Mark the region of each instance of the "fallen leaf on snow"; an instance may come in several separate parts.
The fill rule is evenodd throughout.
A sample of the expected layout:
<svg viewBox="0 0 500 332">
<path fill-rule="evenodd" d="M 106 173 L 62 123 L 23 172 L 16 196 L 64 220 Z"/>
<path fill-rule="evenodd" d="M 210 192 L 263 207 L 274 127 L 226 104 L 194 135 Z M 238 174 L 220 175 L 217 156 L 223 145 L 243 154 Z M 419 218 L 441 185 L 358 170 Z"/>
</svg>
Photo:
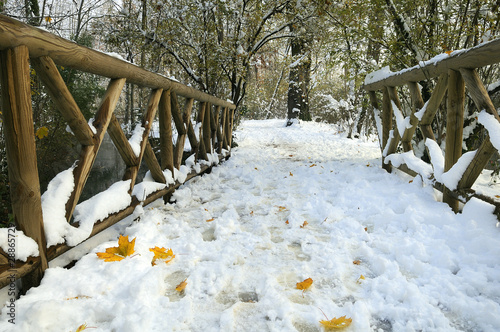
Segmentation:
<svg viewBox="0 0 500 332">
<path fill-rule="evenodd" d="M 187 282 L 186 280 L 188 279 L 186 279 L 180 283 L 180 284 L 176 286 L 175 290 L 179 292 L 183 291 L 186 287 L 187 286 Z"/>
<path fill-rule="evenodd" d="M 106 251 L 97 253 L 98 258 L 102 259 L 106 262 L 116 261 L 120 261 L 126 257 L 131 255 L 135 252 L 134 250 L 135 242 L 135 238 L 129 242 L 128 240 L 128 236 L 124 236 L 120 235 L 118 242 L 118 247 L 106 248 Z"/>
<path fill-rule="evenodd" d="M 293 173 L 291 172 L 288 173 L 290 174 L 288 175 L 293 176 Z"/>
<path fill-rule="evenodd" d="M 308 225 L 308 222 L 306 221 L 304 221 L 303 225 L 300 226 L 300 228 L 303 228 Z"/>
<path fill-rule="evenodd" d="M 342 329 L 347 327 L 352 323 L 352 319 L 350 318 L 346 318 L 346 316 L 341 316 L 343 317 L 335 318 L 335 317 L 331 320 L 328 321 L 322 320 L 320 322 L 325 329 L 328 330 L 335 330 Z"/>
<path fill-rule="evenodd" d="M 362 264 L 361 263 L 361 261 L 360 260 L 357 260 L 353 261 L 353 264 L 358 265 Z"/>
<path fill-rule="evenodd" d="M 286 220 L 285 223 L 286 224 L 288 225 L 289 224 L 289 220 Z"/>
<path fill-rule="evenodd" d="M 163 247 L 161 248 L 160 248 L 156 246 L 154 248 L 150 248 L 149 251 L 153 252 L 154 256 L 152 260 L 152 264 L 153 266 L 157 264 L 156 262 L 158 261 L 162 261 L 163 262 L 168 263 L 173 260 L 174 257 L 175 259 L 175 255 L 173 253 L 172 249 L 167 249 Z"/>
<path fill-rule="evenodd" d="M 68 298 L 64 299 L 67 300 L 81 299 L 83 298 L 87 299 L 90 299 L 91 297 L 84 295 L 77 295 L 79 296 Z"/>
<path fill-rule="evenodd" d="M 312 285 L 313 281 L 311 278 L 308 278 L 303 281 L 296 284 L 296 288 L 300 290 L 305 290 L 309 288 Z"/>
<path fill-rule="evenodd" d="M 206 222 L 209 222 L 214 221 L 214 218 L 213 218 L 206 220 Z"/>
<path fill-rule="evenodd" d="M 365 280 L 365 277 L 362 275 L 361 274 L 357 281 L 358 284 L 361 284 L 362 280 Z"/>
</svg>

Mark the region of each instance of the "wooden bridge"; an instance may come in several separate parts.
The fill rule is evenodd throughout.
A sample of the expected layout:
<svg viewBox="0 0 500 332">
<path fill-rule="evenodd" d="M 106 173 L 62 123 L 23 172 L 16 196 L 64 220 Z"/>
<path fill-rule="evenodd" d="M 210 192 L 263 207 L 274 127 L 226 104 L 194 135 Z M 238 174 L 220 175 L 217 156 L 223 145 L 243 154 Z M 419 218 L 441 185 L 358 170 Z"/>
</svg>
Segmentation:
<svg viewBox="0 0 500 332">
<path fill-rule="evenodd" d="M 66 242 L 47 248 L 45 236 L 38 173 L 31 102 L 30 65 L 36 70 L 55 104 L 81 145 L 81 154 L 73 170 L 74 188 L 66 204 L 66 220 L 70 223 L 105 133 L 109 134 L 126 165 L 124 180 L 129 180 L 131 201 L 129 206 L 95 223 L 89 237 L 130 215 L 139 204 L 146 204 L 172 193 L 181 183 L 167 183 L 165 172 L 173 174 L 182 167 L 185 143 L 188 139 L 192 150 L 186 155 L 194 155 L 200 167 L 188 174 L 187 180 L 206 171 L 213 165 L 213 160 L 222 160 L 229 157 L 235 105 L 108 55 L 92 50 L 6 17 L 0 15 L 0 64 L 2 95 L 2 108 L 11 190 L 12 207 L 17 228 L 36 241 L 40 256 L 28 258 L 26 262 L 12 260 L 12 256 L 0 249 L 0 287 L 7 285 L 13 278 L 23 278 L 24 289 L 38 284 L 49 261 L 70 249 Z M 500 204 L 493 199 L 475 193 L 470 189 L 493 154 L 499 148 L 498 141 L 485 137 L 480 147 L 469 158 L 458 182 L 443 181 L 443 174 L 449 173 L 457 163 L 461 163 L 464 114 L 465 86 L 482 114 L 481 119 L 489 119 L 485 114 L 494 118 L 492 126 L 482 123 L 489 129 L 499 127 L 500 118 L 478 74 L 476 69 L 500 62 L 500 39 L 469 50 L 451 53 L 444 59 L 428 62 L 416 67 L 366 82 L 365 89 L 369 92 L 376 119 L 379 123 L 384 168 L 389 171 L 395 166 L 415 176 L 419 174 L 444 192 L 444 200 L 457 212 L 460 202 L 476 196 L 496 205 L 496 214 L 500 215 Z M 109 78 L 107 90 L 95 115 L 94 132 L 85 119 L 60 75 L 56 65 Z M 149 102 L 142 116 L 143 135 L 138 155 L 133 151 L 113 111 L 126 81 L 151 90 Z M 447 131 L 445 157 L 438 155 L 432 126 L 433 119 L 447 92 Z M 166 186 L 140 199 L 132 194 L 142 160 L 146 163 L 155 182 L 162 183 Z M 432 163 L 427 163 L 413 155 L 412 140 L 419 126 L 425 140 Z M 156 158 L 148 138 L 156 111 L 159 115 L 160 133 L 160 163 Z M 426 104 L 423 100 L 417 82 L 438 78 L 434 92 Z M 404 110 L 398 97 L 398 89 L 406 85 L 412 100 L 412 109 Z M 172 118 L 178 135 L 174 145 L 172 136 Z M 192 110 L 197 104 L 198 110 L 196 124 L 192 119 Z M 382 90 L 382 107 L 381 112 L 377 93 Z M 180 106 L 179 98 L 184 99 L 184 107 Z M 399 142 L 403 151 L 398 152 Z"/>
<path fill-rule="evenodd" d="M 179 170 L 187 155 L 194 155 L 198 166 L 188 174 L 186 180 L 203 173 L 212 167 L 215 162 L 229 157 L 235 105 L 108 55 L 83 47 L 42 30 L 27 25 L 4 16 L 0 16 L 0 64 L 2 95 L 2 107 L 13 213 L 16 227 L 38 243 L 39 257 L 28 257 L 26 262 L 14 261 L 11 255 L 0 249 L 0 287 L 7 285 L 15 278 L 23 278 L 23 289 L 38 285 L 49 262 L 71 248 L 65 243 L 47 247 L 44 228 L 35 144 L 30 82 L 30 65 L 35 69 L 49 93 L 52 100 L 81 145 L 80 156 L 73 170 L 74 188 L 66 204 L 66 220 L 70 222 L 106 132 L 108 133 L 126 165 L 123 180 L 129 180 L 131 201 L 129 206 L 95 223 L 89 237 L 94 235 L 133 213 L 138 204 L 146 204 L 172 193 L 181 183 L 168 183 L 163 172 L 168 170 L 174 178 L 175 169 Z M 57 69 L 57 65 L 108 78 L 109 82 L 106 92 L 95 115 L 95 133 L 85 119 Z M 142 115 L 143 134 L 138 155 L 133 151 L 114 112 L 120 95 L 126 82 L 150 89 L 149 102 Z M 155 182 L 166 184 L 164 188 L 151 193 L 141 200 L 132 195 L 141 162 L 146 164 Z M 160 144 L 160 164 L 157 159 L 148 139 L 153 121 L 157 112 L 159 116 Z M 173 145 L 172 118 L 177 132 L 177 142 Z M 196 124 L 192 120 L 192 110 L 197 104 L 198 110 Z M 184 153 L 185 139 L 189 140 L 191 151 Z M 184 108 L 180 106 L 179 97 L 184 99 Z"/>
<path fill-rule="evenodd" d="M 500 63 L 500 38 L 467 50 L 448 52 L 413 67 L 398 72 L 386 74 L 374 72 L 368 75 L 364 88 L 368 91 L 379 129 L 379 134 L 383 159 L 383 168 L 390 172 L 394 166 L 413 176 L 419 174 L 443 193 L 443 201 L 449 204 L 455 212 L 459 212 L 459 202 L 465 202 L 474 197 L 484 200 L 496 206 L 495 214 L 500 217 L 500 205 L 498 200 L 476 193 L 471 189 L 477 179 L 494 153 L 500 149 L 500 139 L 489 139 L 498 135 L 500 128 L 500 118 L 478 73 L 480 68 Z M 483 139 L 478 149 L 462 155 L 464 120 L 465 86 L 470 97 L 475 103 L 478 113 L 478 121 L 490 132 Z M 446 94 L 446 131 L 444 159 L 433 132 L 433 122 L 438 109 L 444 101 Z M 413 151 L 412 140 L 417 133 L 418 126 L 423 137 L 431 163 L 426 162 L 416 157 Z M 433 93 L 428 101 L 424 103 L 418 83 L 424 81 L 430 82 L 437 78 Z M 408 93 L 411 98 L 411 109 L 404 109 L 398 97 L 398 88 L 401 93 Z M 376 91 L 382 91 L 382 109 L 380 109 Z"/>
</svg>

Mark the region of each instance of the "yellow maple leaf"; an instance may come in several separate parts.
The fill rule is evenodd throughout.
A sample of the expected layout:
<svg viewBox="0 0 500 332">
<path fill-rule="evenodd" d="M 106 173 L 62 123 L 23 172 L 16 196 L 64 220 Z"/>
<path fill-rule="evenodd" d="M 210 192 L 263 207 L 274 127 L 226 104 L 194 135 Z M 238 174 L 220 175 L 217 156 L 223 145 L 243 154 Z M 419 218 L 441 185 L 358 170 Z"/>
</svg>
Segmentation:
<svg viewBox="0 0 500 332">
<path fill-rule="evenodd" d="M 312 285 L 313 281 L 311 278 L 308 278 L 303 281 L 296 284 L 296 288 L 300 290 L 305 290 L 309 288 Z"/>
<path fill-rule="evenodd" d="M 328 321 L 322 320 L 320 322 L 325 329 L 326 330 L 336 330 L 345 328 L 349 326 L 352 322 L 352 318 L 346 318 L 346 316 L 341 316 L 343 317 L 335 318 L 335 317 L 331 320 Z"/>
<path fill-rule="evenodd" d="M 308 222 L 306 221 L 304 221 L 303 225 L 300 226 L 300 228 L 303 228 L 308 225 Z"/>
<path fill-rule="evenodd" d="M 174 257 L 175 259 L 175 255 L 173 253 L 172 249 L 167 249 L 163 247 L 161 248 L 160 248 L 156 246 L 154 248 L 150 248 L 149 251 L 153 252 L 154 256 L 152 260 L 152 266 L 156 265 L 156 260 L 162 261 L 166 263 L 168 263 L 173 260 Z"/>
<path fill-rule="evenodd" d="M 77 328 L 76 332 L 80 332 L 86 330 L 87 328 L 87 324 L 85 323 L 81 325 Z"/>
<path fill-rule="evenodd" d="M 451 50 L 449 50 L 447 51 L 444 52 L 448 55 L 452 55 L 450 54 L 454 51 Z"/>
<path fill-rule="evenodd" d="M 42 139 L 47 136 L 49 131 L 47 127 L 43 126 L 38 129 L 35 134 L 39 139 Z"/>
<path fill-rule="evenodd" d="M 45 19 L 46 22 L 51 23 L 53 19 L 49 16 L 46 16 Z"/>
<path fill-rule="evenodd" d="M 364 281 L 365 279 L 366 278 L 362 275 L 361 274 L 357 281 L 358 284 L 361 284 L 363 279 Z"/>
<path fill-rule="evenodd" d="M 114 247 L 106 248 L 106 251 L 97 253 L 98 257 L 106 262 L 116 261 L 120 261 L 126 257 L 131 255 L 135 252 L 134 250 L 135 242 L 135 238 L 129 243 L 128 236 L 124 236 L 120 235 L 118 242 L 118 247 Z"/>
<path fill-rule="evenodd" d="M 186 280 L 188 279 L 186 279 L 180 283 L 180 284 L 176 286 L 175 290 L 179 292 L 183 291 L 186 287 L 187 286 L 187 282 Z"/>
</svg>

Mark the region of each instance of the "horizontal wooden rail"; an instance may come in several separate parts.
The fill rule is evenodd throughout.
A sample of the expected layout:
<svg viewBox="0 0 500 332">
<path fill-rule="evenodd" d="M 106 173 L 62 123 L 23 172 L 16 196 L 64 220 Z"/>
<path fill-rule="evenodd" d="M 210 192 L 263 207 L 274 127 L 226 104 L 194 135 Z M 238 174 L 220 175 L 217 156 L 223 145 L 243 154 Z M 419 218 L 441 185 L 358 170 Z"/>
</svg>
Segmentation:
<svg viewBox="0 0 500 332">
<path fill-rule="evenodd" d="M 449 69 L 458 70 L 462 68 L 471 69 L 479 68 L 498 63 L 500 62 L 500 39 L 496 39 L 489 42 L 470 49 L 452 52 L 447 58 L 439 61 L 427 61 L 414 67 L 397 72 L 380 80 L 368 83 L 364 85 L 364 89 L 368 91 L 375 91 L 380 90 L 387 85 L 392 87 L 405 85 L 409 82 L 417 82 L 422 81 L 436 77 L 444 73 L 447 74 Z"/>
<path fill-rule="evenodd" d="M 211 169 L 216 162 L 229 158 L 230 152 L 235 105 L 231 103 L 184 85 L 111 56 L 83 47 L 64 39 L 4 16 L 0 15 L 0 84 L 2 88 L 2 113 L 11 188 L 12 206 L 16 227 L 38 244 L 39 257 L 29 257 L 26 262 L 10 261 L 4 251 L 0 249 L 0 288 L 11 282 L 12 276 L 23 279 L 23 293 L 30 287 L 38 285 L 49 261 L 85 240 L 130 215 L 139 204 L 148 204 L 158 198 L 167 197 L 184 182 Z M 80 155 L 72 168 L 74 188 L 65 204 L 64 222 L 71 221 L 107 131 L 126 167 L 122 180 L 130 183 L 128 193 L 131 204 L 85 227 L 76 222 L 71 224 L 84 234 L 70 240 L 61 238 L 47 245 L 43 219 L 31 104 L 30 65 L 35 69 L 57 109 L 68 124 L 81 146 Z M 87 122 L 61 76 L 56 64 L 110 79 L 108 87 L 95 114 L 92 129 Z M 139 134 L 132 144 L 127 138 L 114 112 L 126 81 L 150 89 L 149 101 L 143 111 Z M 164 187 L 141 200 L 132 195 L 142 161 L 147 165 L 153 181 Z M 159 116 L 160 152 L 161 162 L 157 160 L 149 139 L 156 112 Z M 176 175 L 185 166 L 186 157 L 194 156 L 196 166 L 186 176 L 186 180 L 167 180 L 169 176 L 176 179 Z M 192 112 L 195 101 L 199 104 L 198 121 L 192 120 Z M 177 139 L 174 145 L 172 129 L 173 122 L 177 130 Z M 185 138 L 189 139 L 191 150 L 185 151 Z M 182 96 L 185 104 L 181 105 L 177 97 Z M 199 128 L 200 133 L 195 133 L 194 128 Z"/>
<path fill-rule="evenodd" d="M 486 66 L 500 64 L 500 38 L 473 48 L 440 55 L 417 66 L 383 76 L 381 72 L 368 74 L 364 87 L 369 93 L 375 117 L 381 116 L 382 130 L 379 134 L 382 139 L 381 143 L 383 168 L 389 171 L 394 166 L 413 176 L 420 174 L 424 180 L 443 192 L 443 200 L 457 213 L 459 209 L 459 202 L 463 203 L 474 197 L 484 200 L 495 206 L 495 213 L 500 221 L 500 202 L 491 197 L 476 194 L 471 188 L 500 144 L 496 141 L 496 148 L 487 134 L 478 149 L 462 156 L 463 144 L 464 109 L 466 102 L 466 91 L 476 106 L 478 112 L 488 115 L 494 131 L 500 130 L 500 117 L 476 69 Z M 436 113 L 446 95 L 446 131 L 444 157 L 436 141 L 432 126 Z M 418 127 L 425 141 L 426 148 L 432 162 L 427 163 L 416 157 L 413 152 L 412 140 Z M 436 78 L 434 90 L 428 101 L 424 103 L 417 83 L 424 80 L 429 81 Z M 403 109 L 398 97 L 398 86 L 407 85 L 410 92 L 411 109 Z M 382 110 L 380 112 L 376 92 L 381 89 L 383 96 Z M 382 75 L 378 80 L 374 80 L 378 75 Z M 465 167 L 464 172 L 457 171 Z M 454 168 L 459 163 L 463 166 Z M 430 175 L 428 169 L 433 169 Z M 454 184 L 458 175 L 459 180 Z M 402 143 L 400 150 L 398 143 Z"/>
<path fill-rule="evenodd" d="M 112 56 L 88 48 L 40 29 L 31 26 L 0 14 L 0 49 L 8 49 L 23 45 L 28 46 L 30 57 L 35 58 L 46 56 L 50 57 L 56 64 L 104 77 L 114 79 L 125 78 L 127 82 L 150 88 L 161 88 L 165 90 L 170 90 L 186 98 L 193 98 L 199 101 L 207 102 L 231 109 L 236 107 L 233 103 L 225 101 L 155 73 L 150 72 L 135 65 Z"/>
</svg>

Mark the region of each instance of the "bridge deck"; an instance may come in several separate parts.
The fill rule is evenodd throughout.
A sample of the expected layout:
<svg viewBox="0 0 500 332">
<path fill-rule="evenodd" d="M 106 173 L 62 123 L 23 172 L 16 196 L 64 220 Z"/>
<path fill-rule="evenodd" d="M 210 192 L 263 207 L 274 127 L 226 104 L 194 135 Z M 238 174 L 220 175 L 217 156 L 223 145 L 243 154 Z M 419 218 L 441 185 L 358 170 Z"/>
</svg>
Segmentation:
<svg viewBox="0 0 500 332">
<path fill-rule="evenodd" d="M 353 318 L 352 331 L 453 330 L 500 331 L 500 238 L 492 210 L 486 203 L 475 200 L 468 202 L 462 214 L 454 214 L 448 205 L 434 201 L 432 187 L 387 173 L 380 168 L 379 143 L 346 139 L 331 126 L 309 123 L 284 129 L 284 121 L 245 121 L 236 134 L 239 147 L 234 149 L 232 158 L 209 174 L 192 180 L 174 193 L 176 203 L 165 206 L 159 203 L 144 208 L 139 221 L 116 227 L 109 241 L 99 245 L 70 269 L 52 268 L 47 271 L 41 285 L 16 302 L 16 322 L 26 330 L 49 331 L 73 331 L 84 322 L 95 331 L 321 331 L 319 320 L 325 320 L 321 310 L 330 318 L 345 316 Z M 118 262 L 103 262 L 94 254 L 116 245 L 119 232 L 135 240 L 136 255 Z M 150 265 L 153 254 L 148 249 L 156 246 L 171 248 L 176 256 L 169 264 Z M 296 288 L 296 283 L 312 277 L 313 285 L 304 292 Z M 179 294 L 174 288 L 187 278 L 186 289 Z M 4 308 L 0 330 L 7 325 Z"/>
</svg>

